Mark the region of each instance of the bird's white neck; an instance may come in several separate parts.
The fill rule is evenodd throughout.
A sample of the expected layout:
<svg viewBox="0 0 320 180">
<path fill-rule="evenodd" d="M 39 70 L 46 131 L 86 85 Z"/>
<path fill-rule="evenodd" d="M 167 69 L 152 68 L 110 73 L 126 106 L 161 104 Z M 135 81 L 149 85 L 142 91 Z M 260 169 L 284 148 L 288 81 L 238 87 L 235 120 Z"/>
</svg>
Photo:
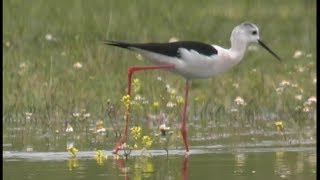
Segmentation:
<svg viewBox="0 0 320 180">
<path fill-rule="evenodd" d="M 229 50 L 230 54 L 230 58 L 234 61 L 238 63 L 239 62 L 241 61 L 245 53 L 248 46 L 248 43 L 244 43 L 243 41 L 233 39 L 232 41 L 231 39 L 231 48 Z"/>
</svg>

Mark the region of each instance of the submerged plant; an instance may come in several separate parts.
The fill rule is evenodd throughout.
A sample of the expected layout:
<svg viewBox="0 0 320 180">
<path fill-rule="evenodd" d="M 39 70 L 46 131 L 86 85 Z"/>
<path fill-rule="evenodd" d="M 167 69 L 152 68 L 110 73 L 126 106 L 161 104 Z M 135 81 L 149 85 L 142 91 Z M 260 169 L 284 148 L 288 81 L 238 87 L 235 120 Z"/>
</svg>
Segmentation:
<svg viewBox="0 0 320 180">
<path fill-rule="evenodd" d="M 79 163 L 77 158 L 73 157 L 69 159 L 68 158 L 67 164 L 68 168 L 70 171 L 79 166 Z"/>
</svg>

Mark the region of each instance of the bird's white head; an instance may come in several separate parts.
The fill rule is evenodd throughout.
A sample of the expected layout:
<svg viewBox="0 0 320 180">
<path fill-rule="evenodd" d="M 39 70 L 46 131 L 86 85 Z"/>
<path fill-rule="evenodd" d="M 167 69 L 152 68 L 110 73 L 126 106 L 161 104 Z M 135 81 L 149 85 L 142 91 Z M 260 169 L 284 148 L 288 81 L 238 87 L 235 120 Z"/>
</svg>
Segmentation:
<svg viewBox="0 0 320 180">
<path fill-rule="evenodd" d="M 253 43 L 257 43 L 267 50 L 269 52 L 279 60 L 281 60 L 273 51 L 260 40 L 259 30 L 257 26 L 255 24 L 248 22 L 244 22 L 234 28 L 231 34 L 231 39 L 230 37 L 231 43 L 231 48 L 236 50 L 237 51 L 245 51 L 249 44 Z"/>
<path fill-rule="evenodd" d="M 235 27 L 232 32 L 231 37 L 231 41 L 232 45 L 238 45 L 238 44 L 246 47 L 251 43 L 257 43 L 260 38 L 259 35 L 259 30 L 257 26 L 255 24 L 247 22 L 245 22 Z"/>
</svg>

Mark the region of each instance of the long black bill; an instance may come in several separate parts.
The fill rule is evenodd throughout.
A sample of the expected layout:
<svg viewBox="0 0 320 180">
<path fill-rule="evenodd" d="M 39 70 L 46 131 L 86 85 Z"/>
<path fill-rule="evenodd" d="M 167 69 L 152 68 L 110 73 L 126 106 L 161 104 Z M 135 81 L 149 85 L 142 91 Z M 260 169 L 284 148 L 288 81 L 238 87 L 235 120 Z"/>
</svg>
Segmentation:
<svg viewBox="0 0 320 180">
<path fill-rule="evenodd" d="M 268 47 L 260 40 L 258 40 L 258 43 L 269 52 L 280 61 L 281 61 L 281 58 L 277 55 Z"/>
</svg>

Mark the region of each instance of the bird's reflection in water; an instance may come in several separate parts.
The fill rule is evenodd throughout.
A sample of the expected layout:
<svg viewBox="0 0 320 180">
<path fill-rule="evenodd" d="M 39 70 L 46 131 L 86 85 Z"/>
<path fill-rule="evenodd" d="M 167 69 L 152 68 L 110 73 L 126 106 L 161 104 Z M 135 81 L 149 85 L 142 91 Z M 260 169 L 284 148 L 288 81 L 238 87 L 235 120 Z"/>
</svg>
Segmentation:
<svg viewBox="0 0 320 180">
<path fill-rule="evenodd" d="M 182 178 L 183 180 L 187 180 L 188 178 L 187 179 L 188 175 L 188 158 L 190 157 L 186 156 L 184 158 L 182 169 Z"/>
</svg>

